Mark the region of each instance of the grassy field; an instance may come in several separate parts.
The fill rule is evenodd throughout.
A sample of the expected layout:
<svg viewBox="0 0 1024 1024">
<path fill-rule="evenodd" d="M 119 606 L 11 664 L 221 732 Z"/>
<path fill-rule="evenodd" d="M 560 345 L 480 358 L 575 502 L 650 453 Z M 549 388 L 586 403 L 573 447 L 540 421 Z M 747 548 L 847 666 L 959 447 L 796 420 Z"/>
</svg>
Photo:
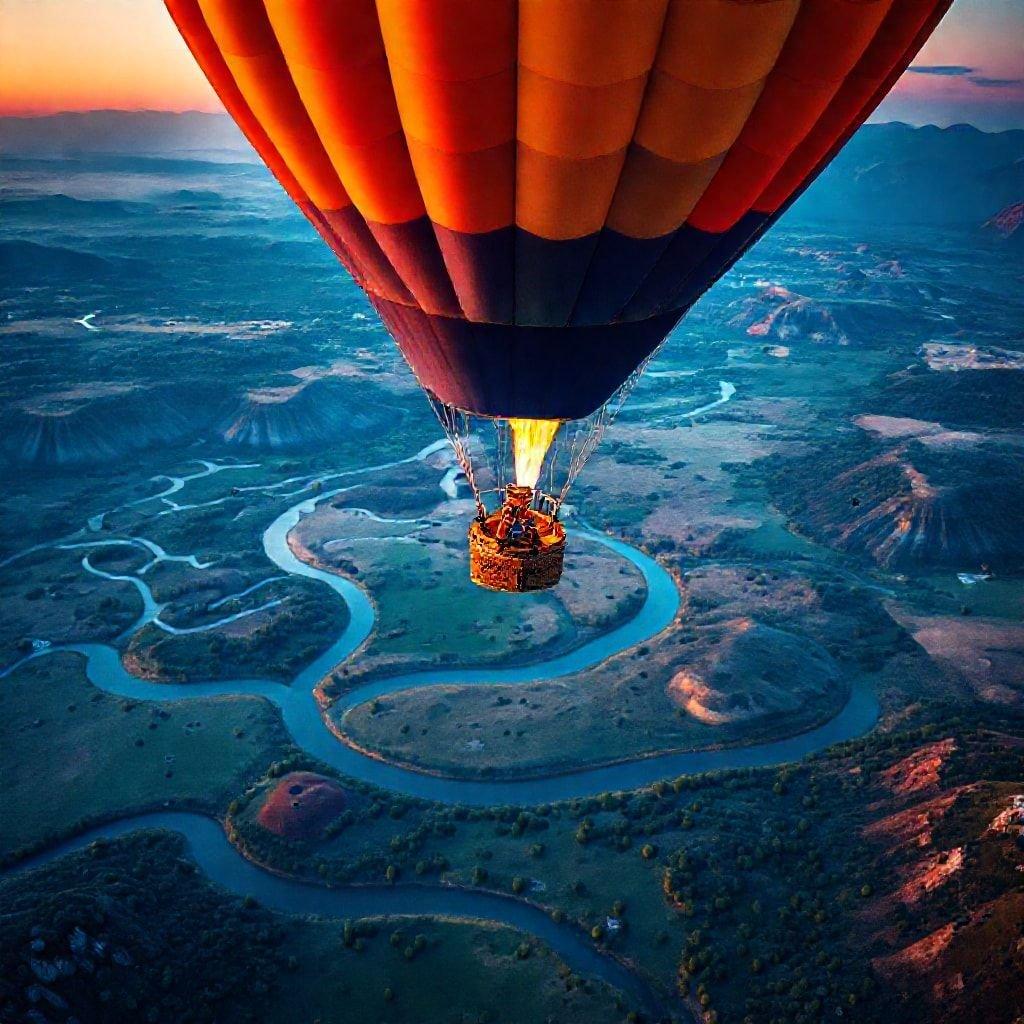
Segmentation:
<svg viewBox="0 0 1024 1024">
<path fill-rule="evenodd" d="M 471 511 L 466 503 L 436 503 L 438 470 L 418 463 L 390 470 L 380 485 L 362 487 L 323 503 L 294 530 L 290 539 L 299 557 L 353 577 L 370 592 L 378 614 L 375 631 L 366 647 L 338 674 L 334 684 L 340 691 L 366 675 L 391 674 L 447 664 L 465 666 L 531 660 L 575 645 L 633 615 L 645 597 L 642 575 L 630 563 L 593 541 L 573 538 L 562 583 L 552 591 L 525 596 L 485 592 L 469 581 L 465 533 Z M 389 522 L 378 522 L 359 510 L 366 508 Z"/>
<path fill-rule="evenodd" d="M 607 801 L 591 800 L 521 811 L 515 808 L 472 810 L 420 804 L 342 780 L 349 788 L 348 810 L 321 836 L 305 840 L 283 839 L 268 832 L 257 820 L 264 800 L 277 781 L 277 772 L 231 805 L 237 840 L 254 858 L 311 881 L 383 881 L 391 870 L 402 881 L 447 882 L 517 894 L 577 923 L 583 930 L 602 929 L 597 939 L 622 956 L 635 961 L 654 982 L 670 986 L 684 923 L 665 901 L 661 891 L 661 858 L 643 853 L 646 843 L 677 843 L 679 802 L 671 788 L 663 801 L 645 794 Z M 607 917 L 618 915 L 625 925 L 616 935 L 607 931 Z"/>
<path fill-rule="evenodd" d="M 574 540 L 563 582 L 552 591 L 528 596 L 483 591 L 469 581 L 464 521 L 460 516 L 442 527 L 419 534 L 422 542 L 373 546 L 356 564 L 360 566 L 359 579 L 369 587 L 379 610 L 377 633 L 364 658 L 422 658 L 430 655 L 467 665 L 538 656 L 541 649 L 566 646 L 629 616 L 640 605 L 644 592 L 643 578 L 633 566 L 593 542 Z"/>
<path fill-rule="evenodd" d="M 6 855 L 89 822 L 171 802 L 221 813 L 233 794 L 264 770 L 285 748 L 287 738 L 276 712 L 263 699 L 239 697 L 202 699 L 184 704 L 131 702 L 97 691 L 85 677 L 82 658 L 63 654 L 38 659 L 20 668 L 0 684 L 0 719 L 4 724 L 4 743 L 0 745 L 0 789 L 5 811 L 0 817 L 0 853 Z"/>
<path fill-rule="evenodd" d="M 338 724 L 356 744 L 396 760 L 458 776 L 518 777 L 576 768 L 662 751 L 764 741 L 808 729 L 835 715 L 846 701 L 855 678 L 879 667 L 883 653 L 910 642 L 872 595 L 822 573 L 806 574 L 785 567 L 763 571 L 756 563 L 704 564 L 684 573 L 683 609 L 677 621 L 658 637 L 591 669 L 556 680 L 512 686 L 450 686 L 402 691 L 352 708 Z"/>
<path fill-rule="evenodd" d="M 364 936 L 346 947 L 336 924 L 310 922 L 294 928 L 295 949 L 299 952 L 299 967 L 285 979 L 280 998 L 271 1001 L 267 1021 L 319 1021 L 323 1024 L 378 1021 L 388 1024 L 480 1024 L 523 1024 L 546 1021 L 594 1024 L 625 1020 L 625 1014 L 606 985 L 573 978 L 562 963 L 549 951 L 510 928 L 482 923 L 431 919 L 369 920 L 351 922 L 351 934 Z"/>
</svg>

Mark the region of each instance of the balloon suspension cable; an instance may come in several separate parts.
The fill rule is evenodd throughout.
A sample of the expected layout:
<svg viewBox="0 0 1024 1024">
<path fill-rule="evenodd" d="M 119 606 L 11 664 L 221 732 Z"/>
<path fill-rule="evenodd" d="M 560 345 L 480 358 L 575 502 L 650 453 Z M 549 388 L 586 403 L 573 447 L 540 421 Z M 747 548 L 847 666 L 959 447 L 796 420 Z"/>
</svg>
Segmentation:
<svg viewBox="0 0 1024 1024">
<path fill-rule="evenodd" d="M 556 520 L 569 492 L 589 458 L 600 443 L 607 428 L 613 423 L 650 362 L 660 350 L 660 345 L 640 363 L 606 403 L 585 419 L 565 422 L 552 440 L 550 449 L 544 459 L 547 490 L 534 489 L 539 506 Z M 431 407 L 452 447 L 455 458 L 473 493 L 478 517 L 481 521 L 488 517 L 483 495 L 493 492 L 498 493 L 502 501 L 509 485 L 517 482 L 513 469 L 513 430 L 509 420 L 498 417 L 492 419 L 495 436 L 494 464 L 489 469 L 493 479 L 486 492 L 482 488 L 471 458 L 470 446 L 473 433 L 473 415 L 443 402 L 425 388 Z M 558 479 L 562 465 L 566 470 L 559 486 Z"/>
<path fill-rule="evenodd" d="M 511 428 L 509 422 L 503 419 L 493 419 L 496 440 L 495 455 L 495 484 L 500 491 L 504 491 L 510 482 L 514 482 L 514 477 L 510 480 L 508 469 L 513 462 Z"/>
<path fill-rule="evenodd" d="M 569 458 L 566 476 L 557 498 L 553 499 L 552 515 L 557 516 L 568 493 L 588 459 L 599 444 L 606 430 L 614 421 L 648 366 L 664 344 L 664 340 L 636 367 L 610 399 L 591 416 L 580 422 L 573 431 L 569 446 Z"/>
<path fill-rule="evenodd" d="M 445 433 L 452 446 L 456 461 L 466 477 L 474 496 L 478 518 L 483 519 L 486 515 L 481 492 L 477 483 L 467 446 L 470 433 L 468 416 L 452 406 L 447 405 L 439 400 L 427 390 L 427 398 Z"/>
</svg>

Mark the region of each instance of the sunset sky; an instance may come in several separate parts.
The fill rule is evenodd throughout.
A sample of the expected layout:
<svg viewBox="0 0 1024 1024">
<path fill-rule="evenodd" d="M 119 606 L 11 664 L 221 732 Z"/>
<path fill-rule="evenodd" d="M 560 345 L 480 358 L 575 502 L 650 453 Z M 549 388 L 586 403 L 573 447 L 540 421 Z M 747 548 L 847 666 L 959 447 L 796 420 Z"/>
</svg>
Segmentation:
<svg viewBox="0 0 1024 1024">
<path fill-rule="evenodd" d="M 27 115 L 98 108 L 218 111 L 219 103 L 198 71 L 159 0 L 0 0 L 0 113 Z M 872 119 L 945 125 L 966 121 L 988 130 L 1024 126 L 1024 0 L 955 0 L 952 10 L 906 74 Z"/>
</svg>

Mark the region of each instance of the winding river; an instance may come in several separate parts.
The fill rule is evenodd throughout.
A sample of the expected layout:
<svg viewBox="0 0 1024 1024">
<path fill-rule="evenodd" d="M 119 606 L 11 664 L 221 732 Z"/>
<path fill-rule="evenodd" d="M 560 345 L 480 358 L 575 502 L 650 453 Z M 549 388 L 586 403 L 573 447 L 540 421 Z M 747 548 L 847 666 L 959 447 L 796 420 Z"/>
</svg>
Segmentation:
<svg viewBox="0 0 1024 1024">
<path fill-rule="evenodd" d="M 39 867 L 101 839 L 114 839 L 141 828 L 163 828 L 183 834 L 190 854 L 210 881 L 242 896 L 252 896 L 266 907 L 283 913 L 341 919 L 388 916 L 428 916 L 496 922 L 518 929 L 543 941 L 576 973 L 598 977 L 656 1015 L 661 1005 L 638 975 L 616 959 L 600 952 L 570 925 L 556 923 L 544 910 L 523 900 L 495 892 L 427 884 L 359 885 L 329 888 L 297 881 L 264 871 L 241 856 L 217 821 L 199 814 L 183 812 L 159 812 L 129 817 L 86 831 L 18 864 L 17 871 Z"/>
<path fill-rule="evenodd" d="M 372 602 L 355 582 L 300 561 L 287 544 L 288 534 L 303 516 L 347 488 L 341 487 L 298 502 L 279 515 L 262 534 L 266 556 L 284 573 L 320 581 L 346 601 L 351 616 L 341 635 L 287 685 L 262 678 L 168 684 L 142 680 L 126 672 L 117 649 L 105 644 L 58 645 L 39 650 L 25 660 L 69 650 L 84 655 L 89 681 L 106 692 L 138 700 L 183 701 L 200 697 L 244 694 L 262 696 L 278 707 L 295 743 L 342 774 L 394 791 L 442 803 L 475 805 L 536 804 L 642 786 L 666 777 L 729 768 L 766 766 L 792 761 L 869 730 L 877 719 L 878 705 L 867 687 L 855 687 L 845 707 L 829 722 L 813 730 L 775 742 L 712 751 L 667 753 L 564 774 L 519 781 L 475 781 L 434 776 L 373 759 L 339 741 L 326 727 L 313 688 L 332 669 L 355 653 L 369 637 L 375 620 Z M 428 914 L 496 920 L 534 934 L 558 952 L 574 970 L 596 975 L 648 1004 L 651 997 L 637 977 L 613 959 L 598 952 L 572 925 L 556 925 L 543 911 L 513 897 L 441 886 L 350 887 L 329 890 L 272 875 L 249 863 L 230 845 L 218 823 L 199 815 L 172 812 L 134 816 L 94 829 L 17 865 L 19 871 L 59 857 L 102 836 L 113 837 L 140 827 L 167 827 L 183 833 L 196 860 L 212 880 L 236 892 L 251 894 L 277 910 L 355 917 L 394 914 Z M 626 543 L 589 530 L 570 531 L 602 544 L 632 563 L 645 577 L 648 597 L 640 610 L 631 620 L 567 653 L 531 664 L 510 668 L 430 670 L 372 681 L 343 696 L 336 707 L 342 712 L 362 702 L 400 690 L 437 685 L 511 684 L 548 680 L 585 670 L 658 634 L 672 622 L 679 608 L 680 594 L 671 576 L 655 561 Z M 157 610 L 147 586 L 136 576 L 127 578 L 138 586 L 149 614 Z M 426 459 L 445 443 L 439 442 L 400 462 Z M 354 471 L 354 475 L 399 465 L 393 463 Z"/>
</svg>

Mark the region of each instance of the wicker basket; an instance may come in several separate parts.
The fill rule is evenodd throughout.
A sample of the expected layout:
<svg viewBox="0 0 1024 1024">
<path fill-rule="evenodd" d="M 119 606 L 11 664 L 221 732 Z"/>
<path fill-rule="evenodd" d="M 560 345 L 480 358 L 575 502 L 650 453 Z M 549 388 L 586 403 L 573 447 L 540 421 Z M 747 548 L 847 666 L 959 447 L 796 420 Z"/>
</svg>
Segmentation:
<svg viewBox="0 0 1024 1024">
<path fill-rule="evenodd" d="M 489 589 L 506 592 L 529 592 L 550 588 L 558 582 L 562 573 L 566 537 L 564 527 L 558 521 L 551 521 L 548 532 L 536 547 L 498 541 L 488 530 L 490 521 L 474 520 L 469 529 L 470 575 L 472 582 Z"/>
</svg>

